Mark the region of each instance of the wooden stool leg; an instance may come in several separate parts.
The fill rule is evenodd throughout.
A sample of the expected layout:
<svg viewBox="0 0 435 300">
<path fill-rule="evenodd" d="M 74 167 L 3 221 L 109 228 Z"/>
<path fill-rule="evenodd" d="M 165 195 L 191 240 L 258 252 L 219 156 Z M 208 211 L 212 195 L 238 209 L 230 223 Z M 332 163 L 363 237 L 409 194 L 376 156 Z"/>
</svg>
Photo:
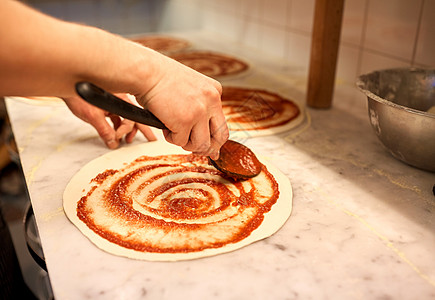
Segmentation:
<svg viewBox="0 0 435 300">
<path fill-rule="evenodd" d="M 338 53 L 344 4 L 344 0 L 316 0 L 313 26 L 311 52 L 308 83 L 307 98 L 307 105 L 314 108 L 331 108 L 335 79 L 336 68 Z"/>
</svg>

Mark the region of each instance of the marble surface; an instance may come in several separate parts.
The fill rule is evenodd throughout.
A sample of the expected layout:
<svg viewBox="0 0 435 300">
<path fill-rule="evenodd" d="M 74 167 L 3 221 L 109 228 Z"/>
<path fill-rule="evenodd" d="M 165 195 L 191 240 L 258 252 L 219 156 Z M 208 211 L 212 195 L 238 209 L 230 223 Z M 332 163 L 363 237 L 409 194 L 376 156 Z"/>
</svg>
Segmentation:
<svg viewBox="0 0 435 300">
<path fill-rule="evenodd" d="M 306 120 L 295 129 L 278 135 L 254 138 L 247 136 L 243 142 L 277 166 L 292 182 L 294 195 L 292 215 L 283 227 L 273 236 L 231 253 L 195 260 L 169 263 L 138 261 L 111 255 L 96 248 L 66 217 L 62 208 L 62 193 L 70 178 L 89 161 L 109 151 L 99 139 L 94 129 L 73 116 L 63 104 L 36 105 L 7 98 L 7 105 L 38 226 L 54 293 L 56 299 L 292 299 L 435 299 L 435 197 L 431 191 L 435 181 L 435 174 L 410 167 L 396 160 L 383 148 L 370 127 L 364 96 L 353 87 L 339 84 L 336 90 L 333 108 L 326 110 L 305 109 Z M 237 78 L 222 80 L 223 84 L 253 85 L 278 92 L 303 103 L 306 83 L 306 72 L 237 45 L 228 43 L 215 42 L 216 38 L 203 33 L 183 34 L 198 47 L 209 48 L 244 57 L 251 63 L 252 69 L 249 73 Z M 145 142 L 144 137 L 135 139 L 134 144 Z"/>
</svg>

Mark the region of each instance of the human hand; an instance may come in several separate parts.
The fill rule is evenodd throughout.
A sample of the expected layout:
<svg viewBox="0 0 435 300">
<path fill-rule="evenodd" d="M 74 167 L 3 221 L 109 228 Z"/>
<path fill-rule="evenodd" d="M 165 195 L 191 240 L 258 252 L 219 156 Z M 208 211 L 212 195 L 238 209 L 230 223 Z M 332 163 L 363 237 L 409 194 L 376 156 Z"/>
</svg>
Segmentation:
<svg viewBox="0 0 435 300">
<path fill-rule="evenodd" d="M 158 55 L 152 60 L 154 64 L 151 89 L 135 95 L 139 103 L 155 114 L 166 126 L 169 130 L 164 130 L 164 134 L 167 141 L 179 146 L 188 151 L 203 155 L 207 155 L 214 159 L 219 158 L 219 150 L 228 138 L 229 134 L 222 108 L 221 99 L 222 87 L 219 82 L 181 64 L 174 60 L 162 55 Z"/>
<path fill-rule="evenodd" d="M 109 148 L 117 148 L 121 136 L 126 135 L 127 143 L 138 130 L 142 131 L 147 138 L 152 139 L 151 132 L 140 126 L 98 110 L 86 104 L 75 96 L 74 85 L 80 81 L 89 81 L 108 91 L 132 94 L 170 129 L 164 133 L 167 140 L 189 151 L 217 158 L 218 151 L 228 137 L 228 130 L 222 110 L 220 98 L 221 86 L 218 82 L 199 73 L 157 52 L 119 36 L 111 34 L 99 28 L 61 21 L 38 12 L 17 1 L 0 1 L 0 19 L 5 24 L 16 19 L 26 20 L 1 32 L 2 45 L 8 45 L 0 56 L 0 95 L 53 95 L 67 98 L 66 102 L 75 115 L 94 126 Z M 113 129 L 106 121 L 106 116 L 110 117 L 114 123 Z M 38 33 L 38 39 L 33 38 Z"/>
<path fill-rule="evenodd" d="M 63 99 L 68 107 L 74 115 L 93 126 L 97 131 L 102 140 L 103 140 L 109 149 L 115 149 L 119 147 L 120 142 L 124 136 L 127 143 L 131 143 L 136 135 L 137 131 L 139 131 L 150 141 L 157 140 L 154 134 L 148 126 L 131 121 L 110 113 L 90 104 L 79 97 L 70 97 Z M 126 94 L 118 94 L 117 96 L 130 103 L 134 103 L 127 96 Z M 112 122 L 112 127 L 106 119 L 109 118 Z"/>
</svg>

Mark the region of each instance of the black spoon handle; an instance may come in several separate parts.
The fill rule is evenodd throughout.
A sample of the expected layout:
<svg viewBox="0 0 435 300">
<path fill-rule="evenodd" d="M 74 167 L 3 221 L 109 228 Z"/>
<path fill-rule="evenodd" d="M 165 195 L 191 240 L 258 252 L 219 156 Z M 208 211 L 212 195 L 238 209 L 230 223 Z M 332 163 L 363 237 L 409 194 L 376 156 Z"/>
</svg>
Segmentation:
<svg viewBox="0 0 435 300">
<path fill-rule="evenodd" d="M 89 82 L 78 82 L 75 87 L 78 94 L 86 101 L 91 104 L 109 112 L 139 123 L 151 126 L 161 129 L 168 129 L 154 114 L 147 110 L 131 104 L 100 88 Z"/>
</svg>

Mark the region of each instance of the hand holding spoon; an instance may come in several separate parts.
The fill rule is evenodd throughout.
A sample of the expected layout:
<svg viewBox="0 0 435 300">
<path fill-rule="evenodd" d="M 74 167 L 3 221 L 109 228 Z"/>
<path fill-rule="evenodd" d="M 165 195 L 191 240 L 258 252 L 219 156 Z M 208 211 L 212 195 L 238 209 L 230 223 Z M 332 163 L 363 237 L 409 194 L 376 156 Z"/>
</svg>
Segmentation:
<svg viewBox="0 0 435 300">
<path fill-rule="evenodd" d="M 80 82 L 76 84 L 76 92 L 87 102 L 109 112 L 130 120 L 143 124 L 161 129 L 168 129 L 154 114 L 149 111 L 129 103 L 102 89 L 88 82 Z M 209 161 L 219 170 L 235 180 L 241 180 L 251 178 L 257 175 L 261 172 L 262 165 L 258 160 L 254 153 L 247 147 L 235 141 L 229 140 L 220 148 L 220 155 L 217 160 L 213 160 L 209 157 Z"/>
</svg>

